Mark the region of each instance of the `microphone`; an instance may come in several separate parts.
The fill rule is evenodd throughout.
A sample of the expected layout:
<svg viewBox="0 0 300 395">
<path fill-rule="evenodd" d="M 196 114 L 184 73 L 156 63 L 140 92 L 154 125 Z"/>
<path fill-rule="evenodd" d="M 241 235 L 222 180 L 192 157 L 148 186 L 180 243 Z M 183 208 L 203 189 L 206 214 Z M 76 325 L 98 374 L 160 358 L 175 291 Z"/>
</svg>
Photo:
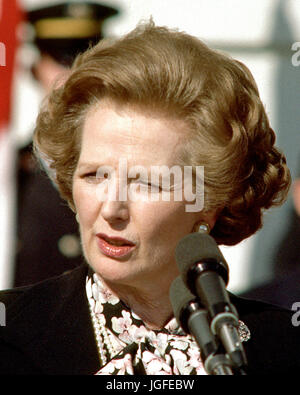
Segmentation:
<svg viewBox="0 0 300 395">
<path fill-rule="evenodd" d="M 200 348 L 201 358 L 204 364 L 204 367 L 208 374 L 219 375 L 233 375 L 230 361 L 224 354 L 219 352 L 219 343 L 217 338 L 212 333 L 210 329 L 207 312 L 199 303 L 196 298 L 186 287 L 181 277 L 179 276 L 172 282 L 169 294 L 175 317 L 186 334 L 191 334 L 195 339 Z"/>
<path fill-rule="evenodd" d="M 175 258 L 184 282 L 194 295 L 197 295 L 202 303 L 208 311 L 210 320 L 210 326 L 212 333 L 220 339 L 224 347 L 234 366 L 242 372 L 247 363 L 245 352 L 238 333 L 239 320 L 237 311 L 231 302 L 226 287 L 228 280 L 228 266 L 214 239 L 210 235 L 202 233 L 192 233 L 180 240 L 175 250 Z"/>
</svg>

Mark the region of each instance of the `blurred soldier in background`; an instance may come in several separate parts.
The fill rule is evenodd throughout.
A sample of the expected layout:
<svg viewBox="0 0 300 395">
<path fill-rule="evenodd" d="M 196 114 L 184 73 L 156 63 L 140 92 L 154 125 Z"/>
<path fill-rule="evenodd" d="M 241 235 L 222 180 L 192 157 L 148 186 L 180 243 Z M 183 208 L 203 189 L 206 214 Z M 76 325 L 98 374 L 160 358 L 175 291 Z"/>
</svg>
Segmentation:
<svg viewBox="0 0 300 395">
<path fill-rule="evenodd" d="M 294 204 L 292 213 L 291 224 L 285 236 L 279 246 L 276 255 L 276 260 L 274 263 L 274 276 L 275 280 L 263 285 L 250 290 L 240 295 L 251 298 L 255 296 L 255 298 L 290 309 L 295 302 L 300 302 L 300 217 L 300 166 L 298 177 L 293 182 L 292 188 L 293 202 Z"/>
<path fill-rule="evenodd" d="M 14 287 L 31 284 L 62 273 L 73 268 L 82 262 L 81 248 L 79 240 L 78 229 L 74 214 L 60 197 L 58 193 L 41 167 L 35 160 L 32 154 L 32 147 L 31 142 L 20 150 L 18 155 L 17 172 L 18 205 L 17 210 L 17 245 L 15 269 Z M 40 55 L 39 60 L 32 66 L 32 74 L 47 94 L 55 81 L 63 77 L 68 70 L 78 53 L 82 52 L 102 38 L 102 24 L 105 19 L 117 14 L 117 10 L 100 4 L 83 1 L 73 2 L 69 1 L 54 6 L 50 6 L 32 10 L 27 13 L 27 18 L 34 30 L 34 45 L 39 49 Z"/>
<path fill-rule="evenodd" d="M 300 271 L 300 165 L 298 177 L 293 182 L 292 189 L 293 203 L 293 208 L 291 220 L 289 229 L 279 246 L 278 251 L 276 255 L 275 270 L 275 276 L 279 277 L 290 273 L 294 271 L 295 269 Z M 299 287 L 299 298 L 300 296 L 300 285 Z"/>
</svg>

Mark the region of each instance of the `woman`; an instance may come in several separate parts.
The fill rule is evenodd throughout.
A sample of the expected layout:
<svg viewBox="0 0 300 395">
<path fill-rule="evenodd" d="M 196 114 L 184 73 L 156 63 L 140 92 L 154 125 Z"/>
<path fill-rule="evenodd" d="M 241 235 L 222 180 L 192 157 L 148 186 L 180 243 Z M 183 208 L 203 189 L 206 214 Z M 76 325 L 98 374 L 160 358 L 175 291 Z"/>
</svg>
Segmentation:
<svg viewBox="0 0 300 395">
<path fill-rule="evenodd" d="M 185 335 L 175 321 L 168 295 L 171 283 L 179 275 L 174 256 L 175 247 L 182 237 L 204 227 L 219 244 L 233 245 L 254 233 L 261 226 L 263 210 L 284 201 L 291 179 L 283 156 L 274 146 L 275 135 L 270 127 L 253 78 L 247 68 L 239 62 L 208 48 L 199 40 L 186 34 L 147 23 L 117 41 L 104 40 L 77 59 L 66 82 L 52 92 L 38 118 L 35 133 L 36 153 L 49 163 L 52 176 L 62 195 L 74 212 L 79 223 L 83 253 L 87 264 L 60 277 L 23 289 L 16 289 L 1 293 L 1 299 L 7 307 L 7 325 L 1 338 L 1 371 L 19 373 L 86 374 L 205 374 L 198 348 L 191 337 Z M 240 329 L 249 363 L 248 374 L 273 373 L 299 368 L 296 339 L 298 331 L 291 323 L 291 313 L 261 303 L 244 300 L 232 296 L 232 302 L 236 307 L 242 320 Z M 204 206 L 191 205 L 195 190 L 201 194 L 202 173 L 195 171 L 204 166 Z M 193 181 L 195 189 L 179 200 L 177 193 L 189 185 Z M 187 178 L 179 169 L 192 169 L 194 174 Z M 166 169 L 174 171 L 169 178 Z"/>
</svg>

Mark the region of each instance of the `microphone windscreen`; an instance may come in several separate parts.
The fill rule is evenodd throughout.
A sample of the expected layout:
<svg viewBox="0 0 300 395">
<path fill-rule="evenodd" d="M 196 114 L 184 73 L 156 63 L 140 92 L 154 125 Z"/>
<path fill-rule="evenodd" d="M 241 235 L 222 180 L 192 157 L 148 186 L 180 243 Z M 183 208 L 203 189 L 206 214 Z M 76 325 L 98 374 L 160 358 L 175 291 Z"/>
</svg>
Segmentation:
<svg viewBox="0 0 300 395">
<path fill-rule="evenodd" d="M 187 235 L 180 240 L 176 247 L 175 252 L 175 258 L 179 269 L 183 277 L 184 282 L 187 284 L 187 274 L 190 268 L 195 264 L 199 262 L 209 262 L 213 261 L 219 263 L 223 266 L 226 271 L 228 271 L 228 266 L 225 259 L 222 254 L 216 242 L 210 235 L 202 233 L 195 232 Z"/>
<path fill-rule="evenodd" d="M 189 291 L 182 280 L 181 276 L 179 276 L 172 282 L 169 293 L 170 299 L 175 316 L 178 322 L 187 333 L 188 330 L 182 321 L 182 313 L 189 303 L 195 300 L 195 296 Z"/>
</svg>

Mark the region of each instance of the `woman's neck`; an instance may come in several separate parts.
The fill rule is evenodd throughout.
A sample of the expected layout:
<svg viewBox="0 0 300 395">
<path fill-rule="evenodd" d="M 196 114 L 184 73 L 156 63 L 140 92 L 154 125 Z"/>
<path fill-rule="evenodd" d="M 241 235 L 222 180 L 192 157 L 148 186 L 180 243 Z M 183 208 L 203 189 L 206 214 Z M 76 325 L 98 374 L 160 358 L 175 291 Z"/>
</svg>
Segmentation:
<svg viewBox="0 0 300 395">
<path fill-rule="evenodd" d="M 126 305 L 130 307 L 133 312 L 139 316 L 144 323 L 146 327 L 150 329 L 157 330 L 163 328 L 173 316 L 173 312 L 168 295 L 165 297 L 161 297 L 158 299 L 153 300 L 145 299 L 140 297 L 136 298 L 132 295 L 124 295 L 121 299 Z"/>
<path fill-rule="evenodd" d="M 134 312 L 144 323 L 149 329 L 157 330 L 163 328 L 173 316 L 173 312 L 169 297 L 169 285 L 166 286 L 165 291 L 161 290 L 165 288 L 157 289 L 152 288 L 146 293 L 144 288 L 141 290 L 137 288 L 125 285 L 122 285 L 106 284 L 114 294 Z"/>
</svg>

